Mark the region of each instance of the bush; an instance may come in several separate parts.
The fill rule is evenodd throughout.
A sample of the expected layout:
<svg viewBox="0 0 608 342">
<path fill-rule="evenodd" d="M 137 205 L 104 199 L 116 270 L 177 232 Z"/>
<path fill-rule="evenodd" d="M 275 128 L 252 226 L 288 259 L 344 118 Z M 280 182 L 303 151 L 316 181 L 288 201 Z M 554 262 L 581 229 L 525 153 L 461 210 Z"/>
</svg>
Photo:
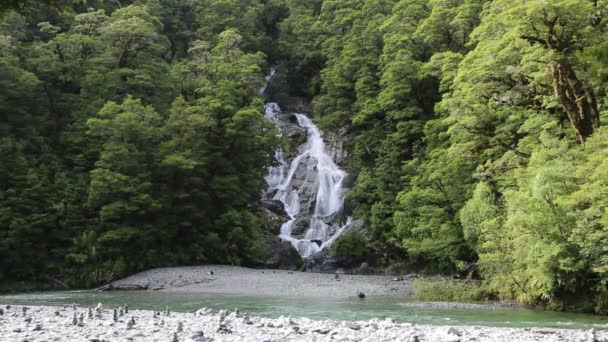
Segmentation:
<svg viewBox="0 0 608 342">
<path fill-rule="evenodd" d="M 355 259 L 361 260 L 366 257 L 367 247 L 367 241 L 362 235 L 357 232 L 352 231 L 340 236 L 332 247 L 332 253 L 334 256 L 345 257 L 349 257 Z"/>
<path fill-rule="evenodd" d="M 441 280 L 436 281 L 424 279 L 415 279 L 413 282 L 413 286 L 415 291 L 414 298 L 421 300 L 446 301 L 476 301 L 484 298 L 484 293 L 480 285 L 469 281 Z"/>
</svg>

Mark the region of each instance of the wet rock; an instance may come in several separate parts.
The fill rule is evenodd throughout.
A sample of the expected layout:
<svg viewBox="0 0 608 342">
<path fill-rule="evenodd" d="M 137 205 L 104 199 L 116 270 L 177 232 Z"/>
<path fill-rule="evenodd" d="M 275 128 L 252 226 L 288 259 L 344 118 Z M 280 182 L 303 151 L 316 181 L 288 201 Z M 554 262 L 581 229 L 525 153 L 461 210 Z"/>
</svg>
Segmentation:
<svg viewBox="0 0 608 342">
<path fill-rule="evenodd" d="M 291 243 L 285 241 L 281 241 L 278 237 L 271 237 L 272 241 L 270 244 L 270 257 L 266 260 L 265 266 L 269 268 L 273 268 L 289 270 L 295 270 L 299 269 L 302 265 L 302 259 L 297 250 L 293 247 Z"/>
<path fill-rule="evenodd" d="M 292 233 L 291 236 L 299 238 L 303 238 L 306 232 L 310 227 L 310 220 L 305 218 L 301 218 L 296 221 L 292 229 Z"/>
<path fill-rule="evenodd" d="M 260 206 L 267 209 L 271 212 L 281 217 L 288 217 L 288 215 L 286 211 L 282 202 L 278 200 L 272 199 L 262 199 L 260 202 Z"/>
</svg>

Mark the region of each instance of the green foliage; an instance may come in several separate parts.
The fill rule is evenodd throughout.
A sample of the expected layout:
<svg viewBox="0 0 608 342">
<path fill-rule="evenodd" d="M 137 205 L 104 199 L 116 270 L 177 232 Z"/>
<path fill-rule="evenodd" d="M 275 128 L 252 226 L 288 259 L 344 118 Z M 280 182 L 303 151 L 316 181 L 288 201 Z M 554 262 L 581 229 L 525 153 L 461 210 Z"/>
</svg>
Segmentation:
<svg viewBox="0 0 608 342">
<path fill-rule="evenodd" d="M 443 279 L 445 280 L 429 280 L 422 278 L 418 278 L 413 281 L 412 285 L 414 289 L 414 297 L 419 300 L 432 301 L 458 301 L 456 302 L 478 301 L 484 299 L 484 293 L 482 287 L 477 283 L 469 281 L 462 281 Z"/>
<path fill-rule="evenodd" d="M 340 129 L 346 133 L 350 172 L 358 175 L 348 199 L 356 205 L 356 213 L 369 225 L 368 247 L 385 244 L 428 270 L 484 277 L 484 287 L 501 297 L 564 309 L 571 308 L 577 296 L 600 312 L 606 312 L 603 255 L 605 222 L 600 163 L 601 119 L 605 119 L 607 106 L 605 37 L 608 23 L 605 1 L 439 0 L 352 1 L 297 4 L 286 2 L 292 14 L 280 24 L 279 42 L 284 48 L 289 71 L 297 81 L 292 93 L 312 97 L 314 113 L 325 129 Z"/>
<path fill-rule="evenodd" d="M 271 21 L 285 16 L 259 1 L 189 1 L 153 0 L 134 3 L 126 2 L 62 2 L 62 8 L 22 6 L 19 14 L 6 11 L 0 19 L 0 174 L 0 280 L 40 282 L 53 277 L 77 286 L 92 286 L 150 267 L 211 262 L 251 266 L 265 261 L 261 226 L 251 205 L 265 186 L 264 177 L 278 143 L 273 124 L 263 118 L 259 96 L 267 56 L 260 52 L 272 39 L 265 30 L 277 24 Z"/>
<path fill-rule="evenodd" d="M 347 199 L 368 226 L 367 236 L 351 232 L 337 241 L 333 252 L 358 259 L 382 249 L 386 260 L 403 257 L 421 269 L 482 277 L 484 290 L 497 296 L 566 310 L 578 306 L 608 313 L 608 286 L 607 132 L 599 124 L 608 117 L 607 1 L 603 0 L 526 1 L 522 0 L 269 0 L 149 0 L 141 1 L 60 1 L 61 7 L 33 5 L 35 1 L 14 1 L 0 7 L 0 275 L 0 281 L 39 281 L 45 277 L 66 278 L 70 283 L 91 286 L 146 267 L 212 262 L 245 265 L 263 262 L 261 219 L 251 206 L 265 186 L 264 177 L 279 141 L 273 127 L 260 113 L 262 102 L 257 94 L 267 62 L 278 65 L 286 97 L 310 102 L 314 117 L 325 130 L 338 130 L 350 155 L 345 165 L 356 178 Z M 430 284 L 417 282 L 427 298 L 476 300 L 482 292 L 475 286 L 453 282 Z"/>
<path fill-rule="evenodd" d="M 360 233 L 356 232 L 348 232 L 340 237 L 332 246 L 332 254 L 336 256 L 343 257 L 347 257 L 352 258 L 356 260 L 361 260 L 365 257 L 367 252 L 366 249 L 367 241 Z"/>
</svg>

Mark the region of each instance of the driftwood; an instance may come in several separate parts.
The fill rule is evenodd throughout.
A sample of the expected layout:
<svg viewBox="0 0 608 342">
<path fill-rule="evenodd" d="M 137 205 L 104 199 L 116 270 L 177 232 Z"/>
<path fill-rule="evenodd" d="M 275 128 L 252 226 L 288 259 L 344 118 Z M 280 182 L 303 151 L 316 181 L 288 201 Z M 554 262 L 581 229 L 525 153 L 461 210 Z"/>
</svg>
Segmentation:
<svg viewBox="0 0 608 342">
<path fill-rule="evenodd" d="M 132 284 L 117 284 L 111 283 L 100 287 L 95 290 L 100 291 L 114 291 L 118 290 L 129 291 L 146 290 L 150 287 L 148 285 Z"/>
</svg>

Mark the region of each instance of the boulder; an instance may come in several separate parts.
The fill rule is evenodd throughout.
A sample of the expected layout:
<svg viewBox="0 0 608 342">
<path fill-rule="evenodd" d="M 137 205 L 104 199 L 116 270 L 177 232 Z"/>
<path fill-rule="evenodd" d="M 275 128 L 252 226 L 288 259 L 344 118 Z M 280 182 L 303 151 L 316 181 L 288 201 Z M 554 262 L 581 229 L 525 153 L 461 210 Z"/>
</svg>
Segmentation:
<svg viewBox="0 0 608 342">
<path fill-rule="evenodd" d="M 266 268 L 272 268 L 288 270 L 299 270 L 302 266 L 302 259 L 296 249 L 292 246 L 290 242 L 282 241 L 277 237 L 273 237 L 269 243 L 270 257 L 266 260 L 265 265 Z"/>
<path fill-rule="evenodd" d="M 306 232 L 310 227 L 310 221 L 305 218 L 301 218 L 303 219 L 298 219 L 293 226 L 292 231 L 292 236 L 295 237 L 303 238 Z"/>
<path fill-rule="evenodd" d="M 260 212 L 258 216 L 264 232 L 273 236 L 277 236 L 280 234 L 280 230 L 283 223 L 289 220 L 289 217 L 277 215 L 276 213 L 266 208 L 260 208 L 258 212 Z"/>
<path fill-rule="evenodd" d="M 264 199 L 260 201 L 260 206 L 268 210 L 274 214 L 278 216 L 288 218 L 288 215 L 286 211 L 282 202 L 278 200 L 270 199 Z"/>
</svg>

